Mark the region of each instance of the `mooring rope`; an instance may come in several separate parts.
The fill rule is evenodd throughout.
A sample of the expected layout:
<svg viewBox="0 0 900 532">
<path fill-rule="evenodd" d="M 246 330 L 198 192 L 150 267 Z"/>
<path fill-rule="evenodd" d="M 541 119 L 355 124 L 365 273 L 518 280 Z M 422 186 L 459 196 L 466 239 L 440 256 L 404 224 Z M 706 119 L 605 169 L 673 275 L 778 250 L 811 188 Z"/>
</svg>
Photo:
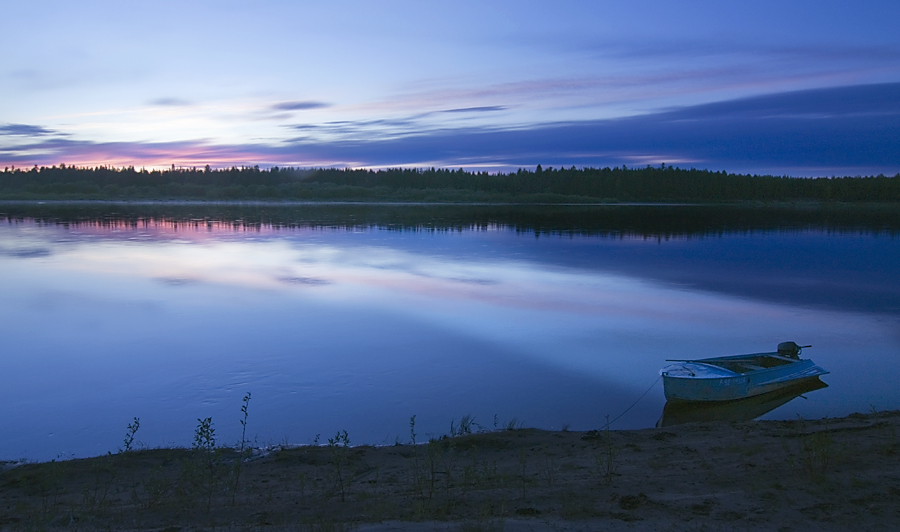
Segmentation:
<svg viewBox="0 0 900 532">
<path fill-rule="evenodd" d="M 643 399 L 653 388 L 656 384 L 662 378 L 661 374 L 642 395 L 630 406 L 626 410 L 602 427 L 600 430 L 603 430 L 607 428 L 627 413 Z"/>
</svg>

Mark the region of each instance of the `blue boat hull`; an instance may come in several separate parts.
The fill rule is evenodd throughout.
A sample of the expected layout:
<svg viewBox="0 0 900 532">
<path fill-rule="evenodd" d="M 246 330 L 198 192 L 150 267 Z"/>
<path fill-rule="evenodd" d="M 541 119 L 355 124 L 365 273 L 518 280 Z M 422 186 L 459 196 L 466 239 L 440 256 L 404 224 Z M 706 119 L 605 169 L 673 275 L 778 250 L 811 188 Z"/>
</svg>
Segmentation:
<svg viewBox="0 0 900 532">
<path fill-rule="evenodd" d="M 815 377 L 810 379 L 804 379 L 797 383 L 782 389 L 742 399 L 730 401 L 671 401 L 666 403 L 661 416 L 656 426 L 663 427 L 695 422 L 730 421 L 748 421 L 759 417 L 789 402 L 800 395 L 824 388 L 828 385 Z"/>
<path fill-rule="evenodd" d="M 732 372 L 714 364 L 698 360 L 668 367 L 661 370 L 666 398 L 670 401 L 729 401 L 751 397 L 779 390 L 829 373 L 808 360 L 800 360 L 782 365 L 739 373 Z M 719 361 L 724 359 L 707 359 Z"/>
</svg>

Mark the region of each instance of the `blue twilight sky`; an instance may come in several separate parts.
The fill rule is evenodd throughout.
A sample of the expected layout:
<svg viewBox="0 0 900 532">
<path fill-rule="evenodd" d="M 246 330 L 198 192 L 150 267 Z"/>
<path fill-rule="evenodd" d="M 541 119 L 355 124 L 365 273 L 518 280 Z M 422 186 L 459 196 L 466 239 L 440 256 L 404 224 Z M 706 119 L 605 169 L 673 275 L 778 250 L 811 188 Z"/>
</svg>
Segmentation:
<svg viewBox="0 0 900 532">
<path fill-rule="evenodd" d="M 537 164 L 586 166 L 668 164 L 690 167 L 795 175 L 848 175 L 900 173 L 900 4 L 896 0 L 863 2 L 807 1 L 452 2 L 392 1 L 169 1 L 139 2 L 0 0 L 0 166 L 76 165 L 195 166 L 446 166 L 503 171 Z"/>
</svg>

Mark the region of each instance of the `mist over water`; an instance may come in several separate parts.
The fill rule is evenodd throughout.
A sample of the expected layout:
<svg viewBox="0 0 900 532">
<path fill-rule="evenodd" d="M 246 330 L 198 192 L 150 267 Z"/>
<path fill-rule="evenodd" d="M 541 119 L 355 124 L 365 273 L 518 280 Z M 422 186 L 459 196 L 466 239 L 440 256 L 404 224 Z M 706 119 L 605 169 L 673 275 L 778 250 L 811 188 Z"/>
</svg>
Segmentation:
<svg viewBox="0 0 900 532">
<path fill-rule="evenodd" d="M 665 401 L 657 372 L 667 358 L 691 358 L 773 350 L 784 339 L 814 346 L 803 354 L 832 372 L 822 379 L 830 385 L 766 413 L 767 418 L 821 417 L 900 407 L 898 355 L 900 351 L 900 233 L 892 216 L 748 211 L 727 213 L 695 207 L 543 208 L 180 206 L 4 206 L 0 213 L 0 381 L 4 436 L 0 459 L 43 459 L 100 454 L 118 449 L 133 416 L 142 420 L 136 440 L 147 446 L 189 445 L 198 418 L 212 417 L 222 445 L 239 440 L 241 397 L 252 391 L 248 431 L 258 444 L 307 442 L 347 429 L 352 443 L 390 444 L 408 440 L 410 416 L 415 415 L 420 438 L 448 433 L 451 422 L 469 414 L 487 430 L 517 420 L 539 428 L 589 430 L 624 412 L 650 387 L 650 392 L 612 428 L 650 427 L 659 419 Z"/>
</svg>

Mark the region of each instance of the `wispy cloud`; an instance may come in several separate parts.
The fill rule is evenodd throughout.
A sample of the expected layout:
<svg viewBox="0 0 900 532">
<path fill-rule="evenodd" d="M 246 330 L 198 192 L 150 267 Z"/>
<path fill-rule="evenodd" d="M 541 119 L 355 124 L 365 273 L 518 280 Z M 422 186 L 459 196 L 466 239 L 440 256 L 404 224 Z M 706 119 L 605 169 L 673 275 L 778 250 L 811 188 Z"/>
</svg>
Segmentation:
<svg viewBox="0 0 900 532">
<path fill-rule="evenodd" d="M 443 110 L 437 112 L 444 113 L 470 113 L 491 112 L 502 111 L 508 108 L 505 106 L 481 106 L 479 107 L 469 107 L 453 109 Z"/>
<path fill-rule="evenodd" d="M 59 132 L 40 126 L 21 124 L 8 124 L 0 127 L 0 135 L 11 136 L 37 137 L 60 134 Z"/>
<path fill-rule="evenodd" d="M 283 276 L 276 278 L 281 282 L 289 284 L 294 284 L 312 286 L 319 286 L 331 284 L 331 282 L 324 279 L 312 277 L 290 276 L 288 277 Z"/>
<path fill-rule="evenodd" d="M 554 76 L 469 86 L 440 82 L 436 87 L 424 86 L 411 86 L 387 99 L 359 105 L 351 109 L 374 113 L 421 112 L 424 108 L 434 113 L 452 104 L 451 113 L 456 109 L 498 111 L 515 107 L 522 110 L 547 109 L 590 109 L 589 113 L 581 112 L 595 118 L 622 116 L 649 109 L 648 102 L 654 102 L 656 107 L 666 104 L 657 103 L 689 100 L 703 94 L 708 102 L 710 94 L 722 93 L 731 94 L 785 90 L 785 87 L 773 87 L 767 76 L 748 75 L 748 68 L 741 65 L 718 64 L 676 69 L 660 69 L 650 72 L 612 72 L 601 75 L 591 74 L 580 76 Z M 822 78 L 821 73 L 797 73 L 792 81 L 795 86 Z"/>
<path fill-rule="evenodd" d="M 283 101 L 264 105 L 263 107 L 256 107 L 247 111 L 242 116 L 234 117 L 242 120 L 261 121 L 286 121 L 295 119 L 295 112 L 300 111 L 309 111 L 333 107 L 330 103 L 315 101 Z"/>
<path fill-rule="evenodd" d="M 895 45 L 840 45 L 825 42 L 806 45 L 793 45 L 779 44 L 761 45 L 757 42 L 750 44 L 744 42 L 719 40 L 715 42 L 697 39 L 657 40 L 648 39 L 641 43 L 629 41 L 586 40 L 577 38 L 573 43 L 558 39 L 555 43 L 546 42 L 545 46 L 556 46 L 559 50 L 578 52 L 593 52 L 600 55 L 622 59 L 656 59 L 677 58 L 681 63 L 686 57 L 694 61 L 706 57 L 754 57 L 768 61 L 790 62 L 799 61 L 825 61 L 832 64 L 837 61 L 846 61 L 870 65 L 892 63 L 900 59 L 900 48 Z"/>
<path fill-rule="evenodd" d="M 316 101 L 288 101 L 274 104 L 271 107 L 272 110 L 281 111 L 287 111 L 306 110 L 330 107 L 330 104 Z"/>
<path fill-rule="evenodd" d="M 296 124 L 286 127 L 315 136 L 301 137 L 292 141 L 312 140 L 322 142 L 344 141 L 354 139 L 385 139 L 425 133 L 433 128 L 420 121 L 428 114 L 421 114 L 407 117 L 384 119 L 350 120 L 333 121 L 317 124 Z"/>
<path fill-rule="evenodd" d="M 190 101 L 178 98 L 172 97 L 162 97 L 149 102 L 150 105 L 159 106 L 175 107 L 192 105 Z"/>
<path fill-rule="evenodd" d="M 436 131 L 457 130 L 472 126 L 469 119 L 487 113 L 492 113 L 507 110 L 507 106 L 498 105 L 447 109 L 423 112 L 391 118 L 330 121 L 317 124 L 293 124 L 285 127 L 308 134 L 307 136 L 287 140 L 294 142 L 312 140 L 323 142 L 348 141 L 356 139 L 369 141 L 395 139 L 403 137 L 421 135 Z M 436 118 L 443 115 L 452 115 L 454 120 Z M 489 127 L 481 125 L 482 129 Z"/>
<path fill-rule="evenodd" d="M 894 174 L 900 171 L 900 82 L 784 93 L 674 109 L 620 119 L 558 122 L 507 128 L 492 126 L 451 127 L 422 127 L 415 118 L 353 121 L 293 125 L 291 129 L 298 132 L 324 131 L 331 136 L 330 141 L 311 136 L 266 144 L 214 144 L 204 141 L 161 143 L 94 143 L 49 135 L 38 126 L 28 142 L 0 146 L 0 164 L 97 164 L 163 166 L 237 165 L 322 166 L 462 166 L 504 170 L 537 165 L 593 166 L 638 165 L 666 163 L 720 170 L 813 175 L 876 173 Z M 380 128 L 394 128 L 402 134 L 374 138 L 363 133 Z"/>
<path fill-rule="evenodd" d="M 682 105 L 763 94 L 867 82 L 895 81 L 900 59 L 900 45 L 850 46 L 834 44 L 788 45 L 782 43 L 763 45 L 717 40 L 673 40 L 635 39 L 591 42 L 577 35 L 570 40 L 562 39 L 556 51 L 576 63 L 584 61 L 585 55 L 596 55 L 595 60 L 578 71 L 565 71 L 515 80 L 507 78 L 485 83 L 483 77 L 469 80 L 437 79 L 416 81 L 392 97 L 358 106 L 363 110 L 382 112 L 399 112 L 425 109 L 509 106 L 525 111 L 533 110 L 554 111 L 558 120 L 574 117 L 566 109 L 577 109 L 585 119 L 624 116 L 665 106 Z M 531 40 L 549 46 L 555 46 L 543 39 Z"/>
</svg>

